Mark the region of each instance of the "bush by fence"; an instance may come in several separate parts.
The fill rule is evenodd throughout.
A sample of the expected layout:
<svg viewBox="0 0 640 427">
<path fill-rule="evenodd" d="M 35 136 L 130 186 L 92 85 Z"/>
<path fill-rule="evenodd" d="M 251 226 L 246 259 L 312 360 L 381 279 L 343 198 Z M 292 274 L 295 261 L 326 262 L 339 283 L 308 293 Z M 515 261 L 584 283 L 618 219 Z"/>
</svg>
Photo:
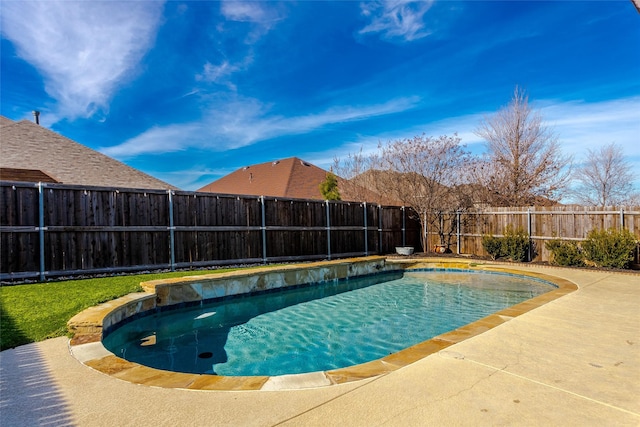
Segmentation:
<svg viewBox="0 0 640 427">
<path fill-rule="evenodd" d="M 607 230 L 592 229 L 585 240 L 579 244 L 575 241 L 563 242 L 559 240 L 553 240 L 545 243 L 545 247 L 552 253 L 551 263 L 563 266 L 582 266 L 587 265 L 599 267 L 625 269 L 633 260 L 634 252 L 638 247 L 637 238 L 627 230 L 611 228 Z"/>
</svg>

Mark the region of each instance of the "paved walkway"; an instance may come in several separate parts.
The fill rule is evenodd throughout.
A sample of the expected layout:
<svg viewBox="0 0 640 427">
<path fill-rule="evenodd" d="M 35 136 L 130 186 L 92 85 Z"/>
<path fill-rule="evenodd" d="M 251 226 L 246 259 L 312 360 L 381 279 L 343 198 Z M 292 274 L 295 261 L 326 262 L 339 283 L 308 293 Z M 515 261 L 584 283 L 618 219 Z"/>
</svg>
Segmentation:
<svg viewBox="0 0 640 427">
<path fill-rule="evenodd" d="M 527 266 L 522 269 L 563 277 L 579 285 L 579 290 L 511 320 L 482 334 L 381 377 L 331 387 L 292 391 L 251 391 L 229 392 L 162 389 L 128 383 L 90 369 L 70 355 L 67 338 L 59 338 L 0 352 L 0 426 L 68 425 L 73 426 L 378 426 L 478 425 L 640 426 L 640 275 L 599 272 Z"/>
</svg>

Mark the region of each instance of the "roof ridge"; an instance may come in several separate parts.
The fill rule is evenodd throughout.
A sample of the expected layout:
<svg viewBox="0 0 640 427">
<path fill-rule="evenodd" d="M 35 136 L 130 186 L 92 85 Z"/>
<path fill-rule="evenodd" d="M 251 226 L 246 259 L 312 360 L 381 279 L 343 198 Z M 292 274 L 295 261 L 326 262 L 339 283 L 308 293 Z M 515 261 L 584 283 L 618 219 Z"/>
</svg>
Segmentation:
<svg viewBox="0 0 640 427">
<path fill-rule="evenodd" d="M 289 158 L 292 160 L 291 164 L 289 168 L 288 177 L 285 186 L 284 191 L 285 195 L 293 182 L 294 170 L 296 164 L 299 159 L 296 157 L 291 157 L 293 158 Z M 290 159 L 285 159 L 285 160 L 289 160 Z"/>
</svg>

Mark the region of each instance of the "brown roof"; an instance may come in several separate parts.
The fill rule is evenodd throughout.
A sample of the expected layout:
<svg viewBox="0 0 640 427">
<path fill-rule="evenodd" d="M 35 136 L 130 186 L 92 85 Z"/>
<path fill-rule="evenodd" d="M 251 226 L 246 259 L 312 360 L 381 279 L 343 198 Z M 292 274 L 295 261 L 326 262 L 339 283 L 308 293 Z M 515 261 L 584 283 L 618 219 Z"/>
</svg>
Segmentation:
<svg viewBox="0 0 640 427">
<path fill-rule="evenodd" d="M 32 169 L 21 169 L 0 167 L 0 180 L 10 181 L 29 182 L 57 183 L 61 182 L 44 171 Z"/>
<path fill-rule="evenodd" d="M 173 186 L 65 137 L 32 122 L 25 120 L 15 122 L 5 117 L 0 116 L 0 168 L 38 171 L 49 176 L 62 183 L 76 185 L 149 189 L 178 189 Z M 5 179 L 4 172 L 1 179 Z"/>
<path fill-rule="evenodd" d="M 201 188 L 196 191 L 225 194 L 246 195 L 292 198 L 315 200 L 324 200 L 319 188 L 329 172 L 296 157 L 286 159 L 246 166 Z M 364 201 L 389 205 L 396 205 L 399 203 L 391 199 L 383 197 L 370 190 L 366 189 L 337 177 L 339 192 L 343 201 Z"/>
<path fill-rule="evenodd" d="M 279 197 L 309 199 L 323 199 L 319 186 L 326 178 L 327 171 L 295 157 L 247 166 L 246 166 L 203 187 L 196 191 L 226 194 L 249 195 Z"/>
</svg>

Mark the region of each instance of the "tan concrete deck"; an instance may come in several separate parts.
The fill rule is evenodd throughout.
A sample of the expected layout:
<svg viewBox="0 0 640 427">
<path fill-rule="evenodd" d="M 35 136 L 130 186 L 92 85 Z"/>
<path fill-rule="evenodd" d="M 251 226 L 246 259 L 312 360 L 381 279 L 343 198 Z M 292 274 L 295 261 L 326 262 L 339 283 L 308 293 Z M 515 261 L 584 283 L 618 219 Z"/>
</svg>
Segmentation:
<svg viewBox="0 0 640 427">
<path fill-rule="evenodd" d="M 521 269 L 565 278 L 577 284 L 579 289 L 478 335 L 379 377 L 327 387 L 292 391 L 201 391 L 153 387 L 126 382 L 87 367 L 71 356 L 67 338 L 57 338 L 0 353 L 0 426 L 68 425 L 87 426 L 159 425 L 164 426 L 262 426 L 285 425 L 297 426 L 450 425 L 640 425 L 640 275 L 526 266 Z"/>
</svg>

